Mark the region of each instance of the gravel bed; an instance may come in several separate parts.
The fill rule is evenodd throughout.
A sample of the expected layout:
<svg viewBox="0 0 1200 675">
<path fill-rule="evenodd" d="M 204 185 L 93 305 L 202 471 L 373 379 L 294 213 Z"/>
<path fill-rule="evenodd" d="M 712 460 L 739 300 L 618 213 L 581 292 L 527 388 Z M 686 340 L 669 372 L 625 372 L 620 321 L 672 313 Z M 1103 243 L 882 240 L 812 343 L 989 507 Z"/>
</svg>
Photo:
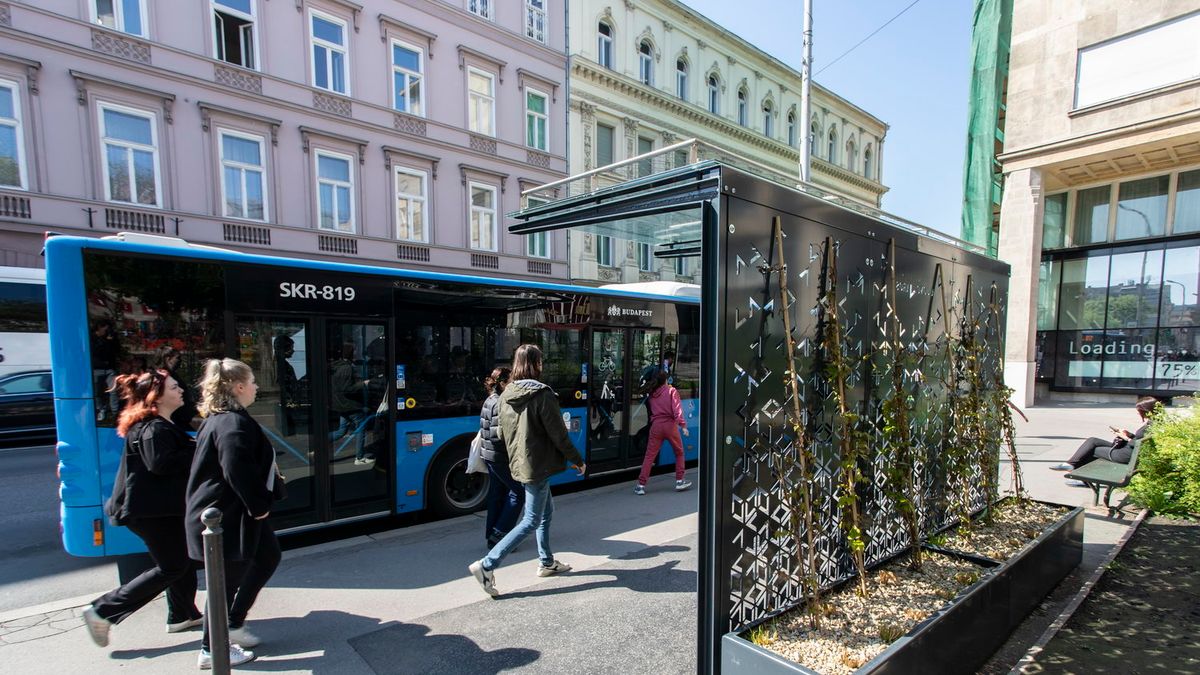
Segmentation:
<svg viewBox="0 0 1200 675">
<path fill-rule="evenodd" d="M 927 553 L 923 558 L 922 570 L 918 572 L 909 569 L 906 556 L 868 575 L 868 598 L 856 594 L 857 585 L 853 580 L 831 595 L 821 597 L 825 615 L 818 630 L 810 629 L 807 614 L 801 609 L 795 610 L 751 632 L 748 638 L 757 644 L 824 675 L 841 675 L 850 673 L 884 651 L 891 642 L 907 633 L 921 621 L 945 605 L 963 589 L 976 581 L 984 571 L 975 565 L 942 555 Z"/>
<path fill-rule="evenodd" d="M 1068 509 L 1027 500 L 1019 502 L 1010 498 L 1001 503 L 994 511 L 994 517 L 991 523 L 977 522 L 972 529 L 964 531 L 953 530 L 946 532 L 944 541 L 936 542 L 944 548 L 981 555 L 1000 561 L 1006 560 L 1044 532 L 1046 528 L 1061 518 Z"/>
<path fill-rule="evenodd" d="M 892 641 L 906 634 L 924 619 L 943 607 L 961 591 L 979 579 L 987 571 L 970 563 L 928 551 L 923 557 L 923 566 L 920 572 L 910 570 L 905 556 L 868 576 L 868 597 L 858 597 L 853 580 L 833 594 L 823 597 L 824 616 L 819 629 L 810 629 L 807 613 L 798 608 L 750 632 L 746 637 L 761 646 L 824 675 L 848 675 L 882 652 Z M 1030 501 L 1020 502 L 1010 499 L 996 507 L 992 523 L 977 522 L 973 529 L 965 531 L 951 530 L 936 542 L 941 547 L 985 556 L 1000 561 L 1006 560 L 1062 517 L 1067 509 Z"/>
</svg>

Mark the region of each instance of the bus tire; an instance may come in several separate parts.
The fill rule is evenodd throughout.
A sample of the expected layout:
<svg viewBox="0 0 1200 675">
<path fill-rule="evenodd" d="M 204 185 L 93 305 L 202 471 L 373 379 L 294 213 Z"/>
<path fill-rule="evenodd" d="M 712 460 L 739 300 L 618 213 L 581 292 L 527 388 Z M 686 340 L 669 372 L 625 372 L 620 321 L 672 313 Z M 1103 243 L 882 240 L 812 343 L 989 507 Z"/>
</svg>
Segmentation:
<svg viewBox="0 0 1200 675">
<path fill-rule="evenodd" d="M 446 517 L 469 514 L 482 509 L 485 505 L 490 478 L 488 474 L 469 474 L 465 472 L 469 450 L 470 437 L 449 443 L 438 455 L 432 464 L 428 480 L 427 491 L 429 508 L 439 516 Z"/>
</svg>

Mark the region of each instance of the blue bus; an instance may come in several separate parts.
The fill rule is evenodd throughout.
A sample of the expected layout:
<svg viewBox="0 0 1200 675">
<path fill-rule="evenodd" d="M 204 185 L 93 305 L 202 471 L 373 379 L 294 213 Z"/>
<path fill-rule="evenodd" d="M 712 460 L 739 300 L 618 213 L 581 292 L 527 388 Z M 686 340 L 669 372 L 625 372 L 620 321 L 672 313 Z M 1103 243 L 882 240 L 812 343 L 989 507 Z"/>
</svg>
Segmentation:
<svg viewBox="0 0 1200 675">
<path fill-rule="evenodd" d="M 271 437 L 289 493 L 271 512 L 276 529 L 287 532 L 374 517 L 428 510 L 445 517 L 479 510 L 487 490 L 487 476 L 464 472 L 484 395 L 482 380 L 496 365 L 507 365 L 517 344 L 537 343 L 547 356 L 543 379 L 559 393 L 564 421 L 590 469 L 587 478 L 566 470 L 552 481 L 566 483 L 640 466 L 646 442 L 647 417 L 640 384 L 655 368 L 667 366 L 680 392 L 691 433 L 684 439 L 688 459 L 698 457 L 699 298 L 261 256 L 189 244 L 182 240 L 135 233 L 103 238 L 53 237 L 46 242 L 47 300 L 57 426 L 63 543 L 69 553 L 81 556 L 117 555 L 144 550 L 139 538 L 106 520 L 102 507 L 111 490 L 122 447 L 114 428 L 118 405 L 105 390 L 115 375 L 152 366 L 155 353 L 169 346 L 183 353 L 177 371 L 185 384 L 195 383 L 205 359 L 226 356 L 249 363 L 261 388 L 250 412 Z M 658 462 L 674 462 L 668 445 Z"/>
</svg>

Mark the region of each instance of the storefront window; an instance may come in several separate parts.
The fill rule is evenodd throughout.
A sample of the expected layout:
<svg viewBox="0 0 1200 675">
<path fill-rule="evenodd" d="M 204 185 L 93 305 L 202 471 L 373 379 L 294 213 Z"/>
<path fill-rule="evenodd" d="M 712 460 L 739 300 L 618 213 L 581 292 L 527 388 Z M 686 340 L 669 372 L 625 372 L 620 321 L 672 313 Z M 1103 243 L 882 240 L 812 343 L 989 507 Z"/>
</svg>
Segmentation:
<svg viewBox="0 0 1200 675">
<path fill-rule="evenodd" d="M 1200 326 L 1200 246 L 1166 250 L 1164 270 L 1164 286 L 1162 294 L 1161 317 L 1160 325 L 1164 327 L 1193 326 Z"/>
<path fill-rule="evenodd" d="M 1119 199 L 1117 207 L 1115 240 L 1161 236 L 1165 234 L 1165 230 L 1169 185 L 1169 176 L 1154 177 L 1121 183 L 1119 187 Z"/>
<path fill-rule="evenodd" d="M 1110 186 L 1104 186 L 1085 190 L 1081 190 L 1077 193 L 1074 217 L 1074 230 L 1073 245 L 1077 246 L 1107 241 L 1110 197 Z"/>
<path fill-rule="evenodd" d="M 1052 195 L 1045 198 L 1044 208 L 1042 248 L 1046 249 L 1063 248 L 1064 240 L 1066 221 L 1067 193 Z"/>
<path fill-rule="evenodd" d="M 1178 176 L 1173 231 L 1176 234 L 1192 232 L 1200 232 L 1200 170 L 1180 173 Z"/>
<path fill-rule="evenodd" d="M 1109 255 L 1063 261 L 1059 314 L 1059 328 L 1065 330 L 1102 329 L 1104 325 L 1106 299 L 1109 280 Z"/>
<path fill-rule="evenodd" d="M 1133 329 L 1131 330 L 1110 330 L 1105 332 L 1102 355 L 1097 355 L 1102 362 L 1103 387 L 1136 388 L 1151 388 L 1154 372 L 1154 355 L 1155 329 Z"/>
<path fill-rule="evenodd" d="M 1039 272 L 1037 330 L 1055 330 L 1056 324 L 1059 289 L 1062 273 L 1062 262 L 1051 260 L 1042 260 Z"/>
<path fill-rule="evenodd" d="M 1057 361 L 1055 369 L 1054 385 L 1061 387 L 1099 387 L 1101 382 L 1103 343 L 1103 330 L 1090 330 L 1088 331 L 1058 331 L 1056 343 Z"/>
<path fill-rule="evenodd" d="M 1120 254 L 1112 256 L 1112 260 L 1108 293 L 1106 327 L 1110 329 L 1119 328 L 1153 327 L 1157 324 L 1163 251 L 1151 251 Z"/>
<path fill-rule="evenodd" d="M 1186 393 L 1190 394 L 1200 390 L 1200 327 L 1162 329 L 1158 333 L 1155 356 L 1156 389 Z"/>
</svg>

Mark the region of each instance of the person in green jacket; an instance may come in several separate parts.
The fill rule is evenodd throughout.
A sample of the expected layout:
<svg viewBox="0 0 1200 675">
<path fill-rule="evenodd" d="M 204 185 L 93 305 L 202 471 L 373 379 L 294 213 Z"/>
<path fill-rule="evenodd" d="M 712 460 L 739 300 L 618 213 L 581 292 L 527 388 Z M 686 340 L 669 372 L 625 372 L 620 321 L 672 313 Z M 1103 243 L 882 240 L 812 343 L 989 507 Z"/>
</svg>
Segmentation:
<svg viewBox="0 0 1200 675">
<path fill-rule="evenodd" d="M 540 563 L 537 576 L 546 577 L 569 571 L 572 567 L 555 559 L 551 549 L 549 531 L 553 510 L 549 479 L 570 463 L 582 477 L 586 472 L 586 465 L 571 440 L 562 417 L 557 395 L 551 387 L 539 381 L 542 371 L 543 354 L 536 345 L 524 344 L 516 348 L 509 385 L 503 391 L 499 402 L 500 436 L 508 450 L 510 471 L 514 480 L 522 484 L 526 496 L 522 520 L 481 559 L 469 565 L 469 571 L 489 596 L 498 597 L 494 573 L 501 561 L 531 533 L 535 531 Z"/>
</svg>

